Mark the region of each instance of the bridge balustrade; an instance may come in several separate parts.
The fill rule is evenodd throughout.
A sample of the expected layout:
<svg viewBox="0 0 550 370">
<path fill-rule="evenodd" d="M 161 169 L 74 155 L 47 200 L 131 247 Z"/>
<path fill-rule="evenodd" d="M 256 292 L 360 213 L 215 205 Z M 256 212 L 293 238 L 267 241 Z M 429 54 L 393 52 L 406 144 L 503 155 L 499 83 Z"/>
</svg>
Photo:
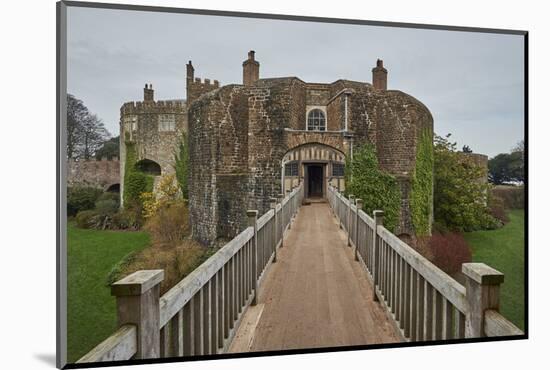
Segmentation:
<svg viewBox="0 0 550 370">
<path fill-rule="evenodd" d="M 383 211 L 375 210 L 372 218 L 362 210 L 362 201 L 350 195 L 348 199 L 331 185 L 328 192 L 328 200 L 341 228 L 348 234 L 348 245 L 354 249 L 355 258 L 364 266 L 368 277 L 373 287 L 373 298 L 379 301 L 403 341 L 425 341 L 447 339 L 476 338 L 488 336 L 508 336 L 523 335 L 522 331 L 510 322 L 499 313 L 499 287 L 505 277 L 502 273 L 482 263 L 466 263 L 461 267 L 466 279 L 464 286 L 448 275 L 383 226 Z"/>
<path fill-rule="evenodd" d="M 276 252 L 283 244 L 284 233 L 290 226 L 303 200 L 303 183 L 283 197 L 276 199 L 272 209 L 258 219 L 256 211 L 247 211 L 249 226 L 191 273 L 159 298 L 159 289 L 163 276 L 163 270 L 146 270 L 138 271 L 114 283 L 111 287 L 112 295 L 116 296 L 119 329 L 76 362 L 81 363 L 213 354 L 225 352 L 229 347 L 247 306 L 256 304 L 259 288 L 268 268 L 276 259 Z"/>
</svg>

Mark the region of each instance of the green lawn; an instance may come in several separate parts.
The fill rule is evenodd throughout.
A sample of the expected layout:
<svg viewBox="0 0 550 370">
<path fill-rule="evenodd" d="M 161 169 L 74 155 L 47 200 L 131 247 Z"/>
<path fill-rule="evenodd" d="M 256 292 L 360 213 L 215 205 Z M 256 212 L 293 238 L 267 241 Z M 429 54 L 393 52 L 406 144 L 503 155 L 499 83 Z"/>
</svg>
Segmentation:
<svg viewBox="0 0 550 370">
<path fill-rule="evenodd" d="M 101 341 L 106 338 L 116 330 L 115 298 L 110 296 L 110 289 L 106 285 L 106 278 L 114 265 L 130 252 L 140 250 L 149 245 L 149 237 L 147 233 L 141 232 L 111 231 L 101 231 L 80 229 L 69 223 L 68 231 L 68 362 L 75 362 Z"/>
<path fill-rule="evenodd" d="M 524 330 L 524 217 L 524 210 L 514 210 L 509 213 L 510 222 L 500 229 L 489 231 L 481 231 L 465 233 L 465 237 L 469 244 L 472 250 L 472 259 L 476 262 L 482 262 L 502 272 L 505 276 L 504 282 L 501 286 L 501 313 L 507 318 L 523 330 Z"/>
</svg>

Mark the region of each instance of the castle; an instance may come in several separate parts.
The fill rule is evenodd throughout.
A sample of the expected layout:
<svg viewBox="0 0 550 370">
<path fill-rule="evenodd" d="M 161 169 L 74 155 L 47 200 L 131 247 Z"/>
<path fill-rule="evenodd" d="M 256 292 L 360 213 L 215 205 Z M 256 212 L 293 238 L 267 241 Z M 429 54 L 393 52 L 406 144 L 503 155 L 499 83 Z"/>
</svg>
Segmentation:
<svg viewBox="0 0 550 370">
<path fill-rule="evenodd" d="M 126 103 L 121 107 L 120 126 L 120 173 L 124 174 L 127 142 L 134 144 L 141 169 L 156 176 L 174 172 L 174 153 L 183 132 L 187 132 L 190 164 L 189 183 L 189 205 L 194 238 L 207 244 L 219 238 L 231 238 L 246 226 L 246 209 L 258 209 L 261 215 L 270 208 L 270 199 L 303 182 L 306 197 L 325 197 L 329 184 L 343 190 L 345 159 L 353 156 L 353 149 L 370 142 L 375 147 L 380 168 L 396 176 L 401 194 L 399 218 L 396 234 L 405 238 L 415 235 L 411 212 L 411 190 L 418 146 L 422 135 L 433 136 L 433 120 L 430 112 L 420 101 L 400 91 L 387 89 L 388 72 L 380 59 L 372 70 L 372 83 L 336 79 L 333 83 L 307 83 L 297 77 L 260 78 L 260 63 L 256 60 L 254 51 L 250 51 L 243 65 L 243 83 L 222 86 L 215 80 L 196 78 L 191 60 L 187 65 L 187 100 L 155 101 L 152 85 L 144 85 L 144 101 Z M 121 174 L 121 192 L 125 186 Z M 431 224 L 432 214 L 426 216 Z"/>
</svg>

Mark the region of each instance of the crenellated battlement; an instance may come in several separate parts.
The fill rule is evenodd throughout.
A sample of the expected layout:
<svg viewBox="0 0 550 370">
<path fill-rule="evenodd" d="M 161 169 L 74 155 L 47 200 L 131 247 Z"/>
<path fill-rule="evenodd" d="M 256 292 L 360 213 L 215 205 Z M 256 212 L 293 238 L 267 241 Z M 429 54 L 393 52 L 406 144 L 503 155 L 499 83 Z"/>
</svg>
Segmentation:
<svg viewBox="0 0 550 370">
<path fill-rule="evenodd" d="M 217 80 L 213 80 L 213 83 L 210 79 L 206 78 L 203 81 L 200 77 L 196 77 L 193 81 L 193 84 L 197 84 L 204 85 L 204 87 L 209 88 L 207 87 L 212 87 L 216 88 L 219 87 L 219 81 Z"/>
<path fill-rule="evenodd" d="M 69 159 L 67 169 L 67 180 L 68 186 L 89 186 L 99 188 L 106 190 L 111 186 L 120 183 L 120 162 L 118 157 L 114 157 L 111 159 L 106 159 L 108 158 L 81 160 Z"/>
<path fill-rule="evenodd" d="M 84 160 L 70 158 L 68 161 L 70 163 L 75 163 L 77 162 L 83 164 L 87 163 L 106 162 L 114 162 L 119 163 L 119 159 L 118 157 L 114 157 L 110 158 L 102 157 L 103 158 L 82 159 Z"/>
<path fill-rule="evenodd" d="M 121 109 L 121 114 L 132 114 L 155 113 L 184 113 L 187 105 L 185 100 L 162 100 L 158 101 L 139 101 L 135 102 L 133 101 L 124 103 Z"/>
<path fill-rule="evenodd" d="M 187 101 L 189 105 L 195 100 L 203 94 L 207 93 L 216 89 L 220 87 L 220 84 L 218 80 L 214 80 L 212 81 L 208 78 L 204 78 L 204 80 L 199 77 L 194 77 L 194 68 L 190 60 L 186 66 L 187 72 L 187 77 L 186 81 L 187 85 Z"/>
</svg>

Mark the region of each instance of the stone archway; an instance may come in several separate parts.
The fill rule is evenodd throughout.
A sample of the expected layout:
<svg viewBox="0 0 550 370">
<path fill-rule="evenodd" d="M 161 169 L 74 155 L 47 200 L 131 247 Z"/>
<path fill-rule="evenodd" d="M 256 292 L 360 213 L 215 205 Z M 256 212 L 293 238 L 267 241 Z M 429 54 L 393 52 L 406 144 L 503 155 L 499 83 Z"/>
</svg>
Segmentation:
<svg viewBox="0 0 550 370">
<path fill-rule="evenodd" d="M 116 193 L 120 193 L 120 183 L 113 183 L 115 184 L 111 184 L 105 187 L 105 191 L 108 192 Z"/>
<path fill-rule="evenodd" d="M 162 173 L 161 166 L 156 162 L 152 160 L 148 159 L 143 159 L 135 163 L 135 168 L 140 171 L 154 176 L 160 176 Z"/>
<path fill-rule="evenodd" d="M 325 198 L 329 184 L 339 189 L 344 189 L 344 178 L 345 154 L 340 150 L 332 146 L 317 142 L 307 142 L 296 146 L 287 151 L 283 156 L 281 163 L 281 183 L 283 193 L 289 191 L 303 182 L 304 186 L 305 196 L 311 198 Z"/>
</svg>

